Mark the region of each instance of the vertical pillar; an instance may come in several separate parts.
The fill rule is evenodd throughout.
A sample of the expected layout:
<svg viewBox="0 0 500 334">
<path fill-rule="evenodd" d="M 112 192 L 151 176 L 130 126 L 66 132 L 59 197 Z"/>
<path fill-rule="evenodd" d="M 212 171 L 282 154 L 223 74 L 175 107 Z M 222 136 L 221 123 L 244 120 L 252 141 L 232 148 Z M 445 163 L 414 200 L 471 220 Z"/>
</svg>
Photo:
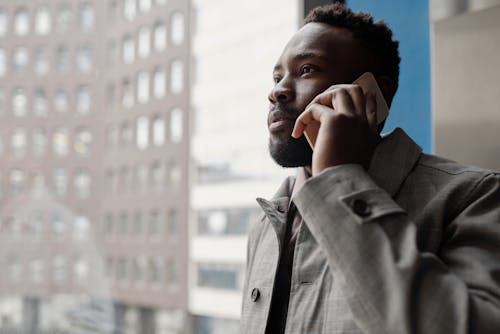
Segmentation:
<svg viewBox="0 0 500 334">
<path fill-rule="evenodd" d="M 39 317 L 40 301 L 38 298 L 28 297 L 23 297 L 22 314 L 22 323 L 23 333 L 28 334 L 36 334 L 38 329 Z"/>
</svg>

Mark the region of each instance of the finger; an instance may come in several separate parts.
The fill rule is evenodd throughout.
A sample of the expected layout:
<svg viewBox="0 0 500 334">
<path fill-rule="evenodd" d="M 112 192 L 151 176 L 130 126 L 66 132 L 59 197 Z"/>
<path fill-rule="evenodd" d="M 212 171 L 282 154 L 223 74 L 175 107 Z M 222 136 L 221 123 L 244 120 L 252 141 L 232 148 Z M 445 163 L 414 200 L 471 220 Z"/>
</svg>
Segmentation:
<svg viewBox="0 0 500 334">
<path fill-rule="evenodd" d="M 366 116 L 369 126 L 374 132 L 378 132 L 377 113 L 376 97 L 374 93 L 372 92 L 371 92 L 366 95 Z"/>
<path fill-rule="evenodd" d="M 303 113 L 296 119 L 293 131 L 292 132 L 292 137 L 297 138 L 301 136 L 308 125 L 312 123 L 317 122 L 321 123 L 322 119 L 327 115 L 336 112 L 331 108 L 320 104 L 316 104 L 309 105 Z"/>
<path fill-rule="evenodd" d="M 358 85 L 353 85 L 349 88 L 349 92 L 353 102 L 355 112 L 364 119 L 366 120 L 366 115 L 365 111 L 366 107 L 366 98 L 362 88 Z"/>
<path fill-rule="evenodd" d="M 337 112 L 350 115 L 354 115 L 357 114 L 353 100 L 351 95 L 348 90 L 344 88 L 336 89 L 332 94 L 332 101 L 333 107 Z"/>
<path fill-rule="evenodd" d="M 320 104 L 327 106 L 333 107 L 332 102 L 332 95 L 337 89 L 350 87 L 352 85 L 344 84 L 339 84 L 337 85 L 333 85 L 331 86 L 323 92 L 317 95 L 309 104 L 306 108 L 315 103 Z"/>
</svg>

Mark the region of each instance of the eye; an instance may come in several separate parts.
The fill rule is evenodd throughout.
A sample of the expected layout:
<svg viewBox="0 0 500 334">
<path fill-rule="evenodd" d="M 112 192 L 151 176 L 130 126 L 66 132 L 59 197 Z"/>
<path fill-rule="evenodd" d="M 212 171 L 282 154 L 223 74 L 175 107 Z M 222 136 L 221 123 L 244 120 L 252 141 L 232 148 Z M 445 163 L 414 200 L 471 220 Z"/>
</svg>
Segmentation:
<svg viewBox="0 0 500 334">
<path fill-rule="evenodd" d="M 276 75 L 275 76 L 274 74 L 273 79 L 274 84 L 276 84 L 280 82 L 281 78 L 280 76 Z"/>
<path fill-rule="evenodd" d="M 315 68 L 313 66 L 309 65 L 305 64 L 307 65 L 303 65 L 301 69 L 301 74 L 307 74 L 315 71 Z"/>
</svg>

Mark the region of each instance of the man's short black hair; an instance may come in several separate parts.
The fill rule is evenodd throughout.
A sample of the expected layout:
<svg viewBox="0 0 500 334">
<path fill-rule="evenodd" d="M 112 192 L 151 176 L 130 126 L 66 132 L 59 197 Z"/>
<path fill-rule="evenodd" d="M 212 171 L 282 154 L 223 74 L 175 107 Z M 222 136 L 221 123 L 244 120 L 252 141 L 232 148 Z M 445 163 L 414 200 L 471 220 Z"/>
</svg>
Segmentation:
<svg viewBox="0 0 500 334">
<path fill-rule="evenodd" d="M 400 57 L 398 50 L 399 42 L 392 39 L 393 33 L 384 21 L 380 20 L 375 22 L 373 18 L 370 14 L 362 12 L 355 12 L 341 3 L 317 7 L 310 11 L 304 21 L 304 24 L 314 22 L 321 23 L 325 23 L 333 26 L 345 28 L 351 31 L 354 38 L 360 41 L 373 54 L 376 68 L 373 71 L 375 76 L 379 76 L 384 75 L 389 77 L 393 83 L 395 92 L 398 86 Z"/>
</svg>

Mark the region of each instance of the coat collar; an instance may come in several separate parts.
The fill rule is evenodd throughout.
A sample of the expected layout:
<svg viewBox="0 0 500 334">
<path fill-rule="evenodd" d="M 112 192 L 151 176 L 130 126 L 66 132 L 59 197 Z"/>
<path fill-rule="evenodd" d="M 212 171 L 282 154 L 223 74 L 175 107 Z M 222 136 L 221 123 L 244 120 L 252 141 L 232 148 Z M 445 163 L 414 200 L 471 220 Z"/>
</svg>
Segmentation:
<svg viewBox="0 0 500 334">
<path fill-rule="evenodd" d="M 377 146 L 373 155 L 368 172 L 378 186 L 384 189 L 393 197 L 398 191 L 420 157 L 422 150 L 401 128 L 396 128 L 391 132 L 384 135 L 381 141 Z M 284 212 L 285 218 L 288 210 L 288 206 L 295 182 L 295 177 L 289 176 L 284 181 L 276 193 L 270 201 L 262 198 L 257 198 L 257 201 L 268 217 L 271 216 L 281 216 Z M 278 224 L 278 219 L 274 221 Z"/>
<path fill-rule="evenodd" d="M 383 136 L 382 140 L 376 148 L 369 167 L 368 173 L 373 179 L 377 185 L 384 189 L 393 197 L 394 197 L 420 157 L 422 150 L 401 128 L 396 128 L 395 130 Z"/>
</svg>

